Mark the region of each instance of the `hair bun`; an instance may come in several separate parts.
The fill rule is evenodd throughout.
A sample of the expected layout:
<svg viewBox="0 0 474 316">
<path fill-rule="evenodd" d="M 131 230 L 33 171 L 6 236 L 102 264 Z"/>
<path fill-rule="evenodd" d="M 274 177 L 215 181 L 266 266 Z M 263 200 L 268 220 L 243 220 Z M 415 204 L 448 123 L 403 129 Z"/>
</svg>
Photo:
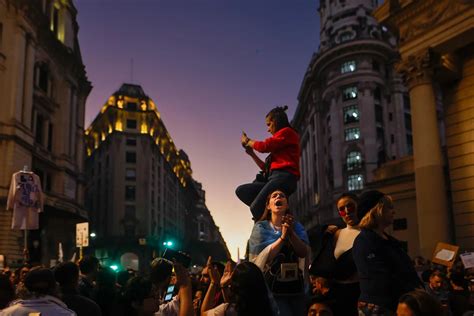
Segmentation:
<svg viewBox="0 0 474 316">
<path fill-rule="evenodd" d="M 288 106 L 286 105 L 282 105 L 284 106 L 279 106 L 275 107 L 272 111 L 279 112 L 285 112 L 288 108 Z"/>
</svg>

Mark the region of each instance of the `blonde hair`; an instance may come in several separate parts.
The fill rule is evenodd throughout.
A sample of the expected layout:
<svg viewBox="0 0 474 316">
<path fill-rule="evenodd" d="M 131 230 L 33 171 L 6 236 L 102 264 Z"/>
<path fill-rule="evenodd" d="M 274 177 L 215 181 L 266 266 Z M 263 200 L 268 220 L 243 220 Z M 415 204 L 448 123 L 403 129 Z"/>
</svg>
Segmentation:
<svg viewBox="0 0 474 316">
<path fill-rule="evenodd" d="M 378 221 L 382 216 L 383 214 L 383 210 L 384 206 L 388 205 L 392 205 L 393 207 L 393 202 L 392 198 L 388 195 L 384 195 L 374 207 L 367 212 L 361 220 L 360 219 L 359 226 L 360 228 L 369 229 L 373 229 L 377 228 L 379 224 Z"/>
</svg>

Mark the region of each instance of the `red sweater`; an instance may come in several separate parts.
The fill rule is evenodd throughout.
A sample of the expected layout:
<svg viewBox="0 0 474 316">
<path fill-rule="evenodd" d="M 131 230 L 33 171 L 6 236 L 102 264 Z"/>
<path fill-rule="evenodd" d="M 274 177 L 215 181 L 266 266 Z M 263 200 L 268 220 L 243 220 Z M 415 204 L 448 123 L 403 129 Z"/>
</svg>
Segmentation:
<svg viewBox="0 0 474 316">
<path fill-rule="evenodd" d="M 278 169 L 287 171 L 299 177 L 300 175 L 299 163 L 300 153 L 300 149 L 299 136 L 295 130 L 289 127 L 285 127 L 276 132 L 273 136 L 262 141 L 254 141 L 253 148 L 259 152 L 264 153 L 271 153 L 271 161 L 270 170 L 274 170 Z"/>
</svg>

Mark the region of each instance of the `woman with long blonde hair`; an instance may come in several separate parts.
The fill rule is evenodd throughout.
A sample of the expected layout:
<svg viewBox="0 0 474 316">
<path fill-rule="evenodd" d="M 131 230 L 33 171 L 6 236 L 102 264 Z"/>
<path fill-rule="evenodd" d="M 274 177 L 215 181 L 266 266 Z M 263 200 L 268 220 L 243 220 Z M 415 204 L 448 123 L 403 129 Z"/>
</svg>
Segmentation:
<svg viewBox="0 0 474 316">
<path fill-rule="evenodd" d="M 395 213 L 393 201 L 391 197 L 379 191 L 373 190 L 362 193 L 359 199 L 359 211 L 368 211 L 359 223 L 361 231 L 354 242 L 353 251 L 354 260 L 358 270 L 361 292 L 358 305 L 360 314 L 367 316 L 392 316 L 396 310 L 398 299 L 401 295 L 422 286 L 421 282 L 406 251 L 402 248 L 402 243 L 387 233 L 386 229 L 392 225 Z"/>
</svg>

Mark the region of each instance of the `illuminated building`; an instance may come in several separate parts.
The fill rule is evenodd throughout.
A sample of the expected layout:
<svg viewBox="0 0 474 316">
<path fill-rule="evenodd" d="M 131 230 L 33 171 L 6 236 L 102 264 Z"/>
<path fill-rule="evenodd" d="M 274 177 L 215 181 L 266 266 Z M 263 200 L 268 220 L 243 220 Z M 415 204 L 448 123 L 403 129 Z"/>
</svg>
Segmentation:
<svg viewBox="0 0 474 316">
<path fill-rule="evenodd" d="M 7 0 L 0 2 L 0 150 L 0 235 L 0 254 L 5 255 L 8 265 L 13 265 L 23 258 L 23 245 L 22 232 L 10 230 L 12 213 L 5 210 L 5 203 L 12 174 L 26 165 L 41 178 L 45 199 L 44 211 L 40 215 L 40 229 L 29 232 L 28 240 L 31 260 L 49 265 L 51 260 L 57 259 L 59 242 L 63 244 L 64 258 L 70 258 L 75 250 L 75 223 L 87 221 L 87 214 L 84 208 L 83 155 L 84 150 L 83 135 L 85 101 L 91 89 L 90 83 L 87 79 L 77 38 L 78 26 L 76 20 L 77 11 L 70 0 L 47 1 Z"/>
<path fill-rule="evenodd" d="M 338 221 L 339 217 L 334 206 L 335 200 L 342 192 L 350 191 L 357 193 L 365 189 L 368 183 L 374 181 L 373 171 L 385 162 L 410 155 L 412 150 L 411 114 L 407 89 L 402 83 L 401 77 L 394 72 L 393 63 L 396 59 L 396 40 L 386 29 L 380 26 L 371 14 L 376 5 L 376 1 L 368 0 L 336 1 L 321 0 L 319 9 L 320 17 L 320 48 L 313 56 L 303 79 L 298 98 L 299 102 L 292 123 L 301 135 L 301 175 L 296 192 L 291 196 L 291 203 L 297 215 L 308 230 L 318 224 Z"/>
<path fill-rule="evenodd" d="M 96 249 L 108 252 L 97 255 L 118 258 L 126 251 L 133 253 L 144 263 L 150 258 L 150 250 L 164 240 L 173 240 L 175 248 L 183 250 L 187 243 L 186 221 L 191 220 L 194 204 L 198 196 L 194 189 L 194 183 L 190 161 L 183 150 L 178 150 L 168 132 L 152 99 L 147 96 L 139 85 L 123 84 L 118 91 L 108 98 L 100 112 L 85 132 L 87 157 L 86 162 L 87 182 L 86 205 L 91 211 L 91 228 L 97 235 L 95 243 Z M 140 247 L 137 240 L 142 240 Z"/>
</svg>

